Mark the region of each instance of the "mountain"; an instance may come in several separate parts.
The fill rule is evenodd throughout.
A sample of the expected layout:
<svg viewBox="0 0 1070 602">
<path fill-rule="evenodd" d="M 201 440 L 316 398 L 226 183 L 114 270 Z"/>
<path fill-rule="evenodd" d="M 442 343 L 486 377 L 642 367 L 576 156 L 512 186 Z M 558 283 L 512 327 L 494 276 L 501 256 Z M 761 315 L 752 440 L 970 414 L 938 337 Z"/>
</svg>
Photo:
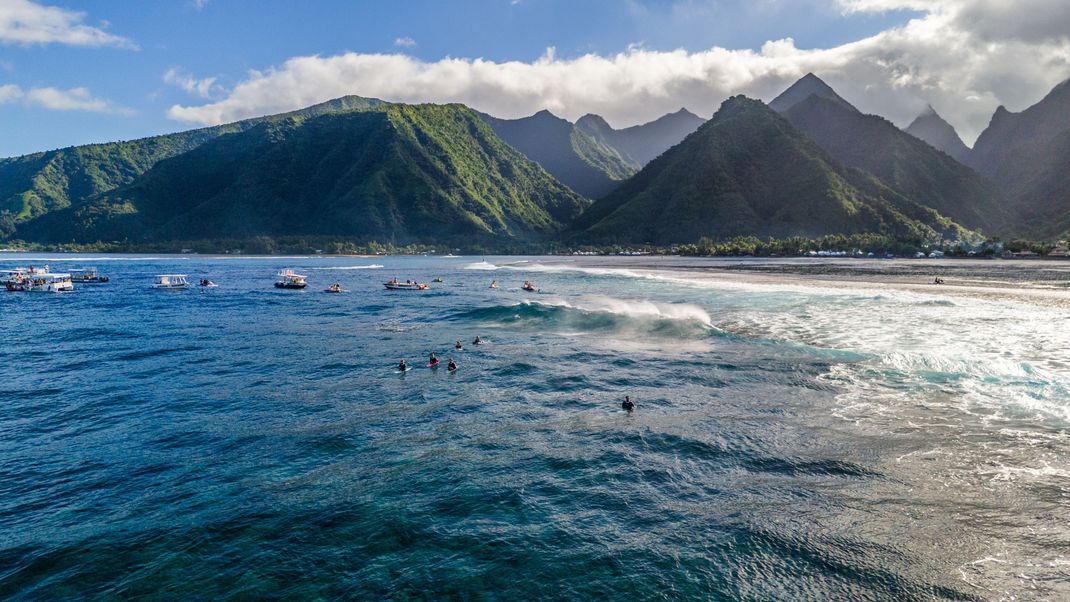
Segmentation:
<svg viewBox="0 0 1070 602">
<path fill-rule="evenodd" d="M 543 167 L 557 179 L 585 197 L 596 198 L 603 196 L 616 187 L 620 181 L 636 172 L 616 151 L 582 132 L 571 123 L 544 110 L 525 118 L 510 120 L 496 118 L 485 114 L 480 115 L 500 138 Z"/>
<path fill-rule="evenodd" d="M 954 127 L 946 121 L 929 105 L 904 131 L 927 143 L 936 149 L 944 152 L 960 162 L 965 162 L 970 154 L 970 150 L 961 139 Z"/>
<path fill-rule="evenodd" d="M 381 100 L 348 96 L 286 114 L 247 120 L 225 125 L 129 141 L 73 147 L 0 160 L 0 210 L 14 214 L 16 221 L 28 220 L 58 209 L 80 205 L 93 196 L 127 185 L 161 161 L 184 153 L 220 136 L 246 130 L 266 121 L 294 118 L 306 118 L 333 112 L 365 109 L 383 105 Z"/>
<path fill-rule="evenodd" d="M 988 126 L 982 133 L 975 144 L 969 160 L 969 164 L 985 175 L 994 175 L 1005 161 L 1016 153 L 1019 148 L 1038 145 L 1050 141 L 1070 128 L 1070 80 L 1058 85 L 1041 101 L 1019 113 L 1012 113 L 1002 106 L 997 109 Z"/>
<path fill-rule="evenodd" d="M 510 239 L 529 240 L 551 235 L 573 219 L 588 203 L 496 136 L 475 111 L 460 105 L 415 105 L 381 104 L 356 110 L 328 112 L 317 116 L 294 114 L 264 120 L 244 130 L 218 136 L 185 153 L 161 161 L 128 185 L 97 195 L 87 203 L 52 212 L 19 227 L 18 237 L 41 242 L 82 242 L 122 240 L 137 242 L 299 235 L 322 235 L 395 242 L 477 242 Z"/>
<path fill-rule="evenodd" d="M 1027 238 L 1055 240 L 1070 236 L 1070 80 L 1057 86 L 1038 103 L 1019 113 L 1011 113 L 1002 106 L 998 108 L 986 130 L 981 134 L 969 158 L 969 162 L 1000 188 L 1011 202 L 1018 217 L 1008 234 Z"/>
<path fill-rule="evenodd" d="M 594 203 L 575 223 L 570 232 L 576 239 L 603 242 L 650 242 L 661 244 L 694 242 L 702 237 L 725 238 L 740 235 L 814 237 L 827 234 L 880 233 L 920 239 L 962 236 L 965 230 L 933 210 L 901 196 L 861 171 L 843 167 L 784 118 L 758 101 L 739 96 L 726 100 L 712 120 L 652 162 L 608 196 Z"/>
<path fill-rule="evenodd" d="M 775 111 L 783 113 L 812 96 L 823 98 L 838 105 L 843 108 L 851 111 L 858 112 L 856 108 L 844 99 L 822 80 L 812 73 L 808 73 L 800 79 L 769 103 L 769 107 Z"/>
<path fill-rule="evenodd" d="M 826 94 L 814 94 L 792 105 L 782 114 L 839 162 L 868 172 L 898 193 L 928 207 L 970 229 L 981 229 L 988 234 L 999 234 L 1005 231 L 1009 217 L 1002 195 L 976 172 L 917 138 L 904 132 L 886 119 L 873 115 L 866 115 Z"/>
<path fill-rule="evenodd" d="M 704 123 L 704 119 L 684 109 L 661 117 L 651 122 L 618 130 L 613 129 L 601 116 L 589 114 L 579 119 L 575 124 L 578 129 L 609 148 L 613 149 L 632 167 L 637 170 L 680 142 Z"/>
</svg>

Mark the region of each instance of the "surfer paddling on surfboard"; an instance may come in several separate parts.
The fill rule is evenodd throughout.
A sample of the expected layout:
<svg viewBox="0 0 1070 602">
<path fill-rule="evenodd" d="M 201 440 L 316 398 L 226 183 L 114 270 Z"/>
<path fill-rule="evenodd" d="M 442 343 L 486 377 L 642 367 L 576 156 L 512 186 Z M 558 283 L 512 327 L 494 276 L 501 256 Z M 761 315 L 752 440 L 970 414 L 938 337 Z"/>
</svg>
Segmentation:
<svg viewBox="0 0 1070 602">
<path fill-rule="evenodd" d="M 428 367 L 433 368 L 437 368 L 440 362 L 435 353 L 431 352 L 429 360 Z"/>
</svg>

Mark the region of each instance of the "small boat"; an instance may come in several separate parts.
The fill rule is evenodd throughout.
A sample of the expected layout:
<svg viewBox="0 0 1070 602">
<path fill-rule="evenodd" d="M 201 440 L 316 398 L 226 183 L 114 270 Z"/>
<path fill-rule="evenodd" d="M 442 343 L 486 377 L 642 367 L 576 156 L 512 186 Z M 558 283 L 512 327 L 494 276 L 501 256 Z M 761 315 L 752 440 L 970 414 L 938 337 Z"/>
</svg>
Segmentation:
<svg viewBox="0 0 1070 602">
<path fill-rule="evenodd" d="M 188 280 L 186 275 L 174 274 L 156 275 L 152 288 L 166 290 L 183 290 L 188 288 Z"/>
<path fill-rule="evenodd" d="M 9 280 L 6 284 L 6 290 L 16 292 L 69 292 L 75 290 L 70 274 L 63 273 L 35 272 L 20 280 Z"/>
<path fill-rule="evenodd" d="M 533 292 L 537 291 L 536 290 L 532 283 L 529 281 L 525 281 L 521 288 L 526 291 Z"/>
<path fill-rule="evenodd" d="M 340 284 L 335 283 L 326 289 L 324 289 L 324 292 L 329 293 L 346 293 L 351 292 L 347 289 L 343 289 Z"/>
<path fill-rule="evenodd" d="M 429 288 L 428 284 L 408 281 L 406 282 L 401 282 L 396 279 L 384 283 L 385 288 L 388 290 L 402 290 L 417 291 L 428 290 Z"/>
<path fill-rule="evenodd" d="M 277 276 L 278 280 L 274 284 L 275 288 L 288 289 L 303 289 L 307 287 L 307 277 L 296 273 L 292 269 L 288 269 L 279 272 Z"/>
<path fill-rule="evenodd" d="M 86 284 L 107 283 L 111 279 L 107 276 L 101 275 L 96 268 L 90 267 L 85 268 L 75 269 L 69 270 L 73 281 L 79 283 Z"/>
<path fill-rule="evenodd" d="M 202 278 L 199 283 L 199 286 L 205 288 L 214 288 L 219 285 L 208 279 L 204 279 Z"/>
<path fill-rule="evenodd" d="M 0 282 L 5 285 L 6 289 L 10 291 L 19 290 L 17 287 L 23 283 L 29 275 L 25 268 L 17 268 L 8 271 L 0 278 Z"/>
</svg>

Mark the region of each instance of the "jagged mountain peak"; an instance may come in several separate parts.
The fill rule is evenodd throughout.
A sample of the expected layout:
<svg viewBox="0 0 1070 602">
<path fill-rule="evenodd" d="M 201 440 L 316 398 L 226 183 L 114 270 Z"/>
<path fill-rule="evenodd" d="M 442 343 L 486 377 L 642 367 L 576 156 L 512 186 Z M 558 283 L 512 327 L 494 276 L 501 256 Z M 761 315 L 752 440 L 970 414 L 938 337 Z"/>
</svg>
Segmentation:
<svg viewBox="0 0 1070 602">
<path fill-rule="evenodd" d="M 857 111 L 855 107 L 840 96 L 834 89 L 821 79 L 812 73 L 808 73 L 793 84 L 769 103 L 769 107 L 778 112 L 783 113 L 799 103 L 814 95 L 833 101 L 846 108 Z"/>
</svg>

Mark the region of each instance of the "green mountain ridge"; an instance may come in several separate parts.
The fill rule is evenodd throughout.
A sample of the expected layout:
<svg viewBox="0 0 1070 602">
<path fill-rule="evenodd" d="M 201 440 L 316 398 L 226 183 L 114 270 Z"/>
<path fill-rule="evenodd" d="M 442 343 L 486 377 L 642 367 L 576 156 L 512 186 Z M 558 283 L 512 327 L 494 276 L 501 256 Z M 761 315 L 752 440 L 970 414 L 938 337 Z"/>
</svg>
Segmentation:
<svg viewBox="0 0 1070 602">
<path fill-rule="evenodd" d="M 475 112 L 461 105 L 405 105 L 385 103 L 349 111 L 328 111 L 315 116 L 298 113 L 263 120 L 244 130 L 215 137 L 190 151 L 161 161 L 128 185 L 94 196 L 89 202 L 55 211 L 19 226 L 19 237 L 42 242 L 148 241 L 297 235 L 332 235 L 397 242 L 480 241 L 500 239 L 532 240 L 551 236 L 576 216 L 588 203 L 547 174 L 545 170 L 499 139 Z"/>
<path fill-rule="evenodd" d="M 574 240 L 598 242 L 651 242 L 657 244 L 691 243 L 703 237 L 721 239 L 744 235 L 779 237 L 798 236 L 815 237 L 828 234 L 878 233 L 922 240 L 968 237 L 970 232 L 933 210 L 907 199 L 860 170 L 844 168 L 784 118 L 760 102 L 738 96 L 725 101 L 713 119 L 651 163 L 607 197 L 597 201 L 576 220 L 569 232 Z"/>
<path fill-rule="evenodd" d="M 284 114 L 246 120 L 223 125 L 127 141 L 78 146 L 4 159 L 0 159 L 0 210 L 14 215 L 16 221 L 29 220 L 52 211 L 80 205 L 93 196 L 127 185 L 161 161 L 187 152 L 222 135 L 244 131 L 266 121 L 292 118 L 307 118 L 333 112 L 369 109 L 385 104 L 381 100 L 348 96 Z"/>
<path fill-rule="evenodd" d="M 904 132 L 883 117 L 865 114 L 822 96 L 812 95 L 783 112 L 784 116 L 838 161 L 845 165 L 866 171 L 903 196 L 929 207 L 970 229 L 980 229 L 989 234 L 999 234 L 1005 231 L 1009 218 L 1006 202 L 1000 193 L 973 170 L 919 139 Z"/>
<path fill-rule="evenodd" d="M 576 122 L 576 128 L 617 153 L 634 169 L 638 170 L 663 153 L 680 142 L 704 123 L 704 119 L 682 108 L 677 112 L 665 115 L 650 122 L 618 130 L 613 128 L 600 116 L 589 114 L 582 117 Z"/>
<path fill-rule="evenodd" d="M 544 110 L 525 118 L 509 120 L 480 114 L 500 138 L 540 165 L 561 182 L 587 198 L 598 198 L 610 192 L 623 180 L 632 175 L 636 171 L 620 155 L 617 151 L 581 131 L 571 123 Z"/>
</svg>

